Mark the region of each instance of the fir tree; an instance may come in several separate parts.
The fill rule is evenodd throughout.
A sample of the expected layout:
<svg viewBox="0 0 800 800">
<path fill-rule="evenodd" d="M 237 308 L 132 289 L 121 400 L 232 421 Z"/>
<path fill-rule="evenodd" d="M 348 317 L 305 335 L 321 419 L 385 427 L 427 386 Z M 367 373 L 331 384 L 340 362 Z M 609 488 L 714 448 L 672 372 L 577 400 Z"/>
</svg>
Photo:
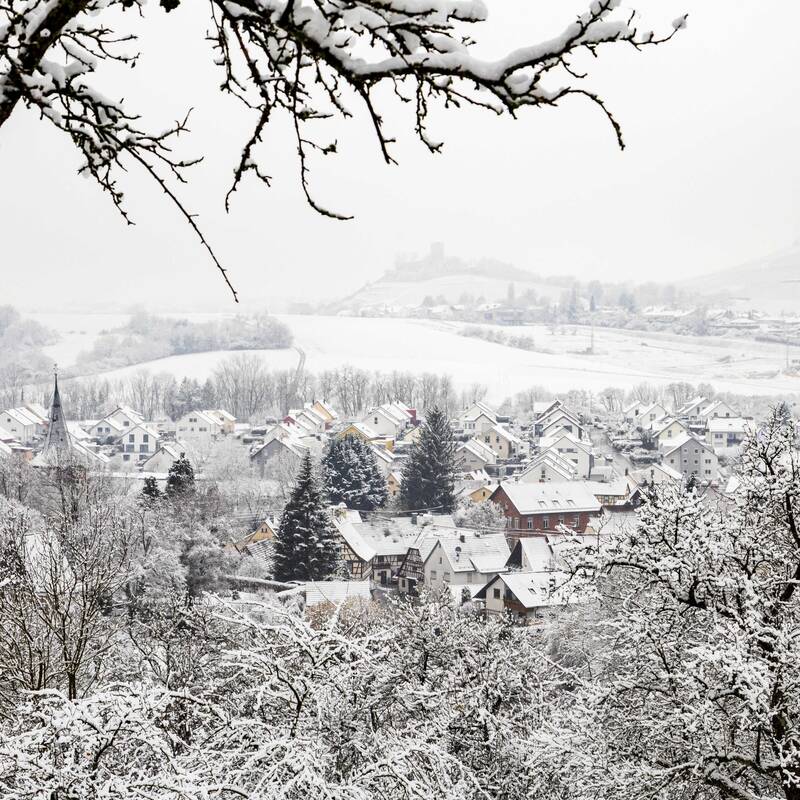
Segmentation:
<svg viewBox="0 0 800 800">
<path fill-rule="evenodd" d="M 403 479 L 401 487 L 401 504 L 406 510 L 429 509 L 448 514 L 455 505 L 454 489 L 455 481 L 455 446 L 449 421 L 444 411 L 435 406 L 421 429 L 420 435 L 412 447 L 409 458 L 403 470 Z"/>
<path fill-rule="evenodd" d="M 343 503 L 350 509 L 361 511 L 371 511 L 384 506 L 388 498 L 386 482 L 379 468 L 374 454 L 369 444 L 357 437 L 348 437 L 333 439 L 322 462 L 325 490 L 331 504 Z"/>
<path fill-rule="evenodd" d="M 284 510 L 279 528 L 274 541 L 274 578 L 280 581 L 298 581 L 321 580 L 329 577 L 337 571 L 339 564 L 339 548 L 336 531 L 328 514 L 324 496 L 315 476 L 310 454 L 306 453 L 301 464 L 294 489 Z"/>
<path fill-rule="evenodd" d="M 156 478 L 152 476 L 147 476 L 144 481 L 144 485 L 141 493 L 143 500 L 153 503 L 161 497 L 161 492 L 158 486 Z"/>
<path fill-rule="evenodd" d="M 194 490 L 195 486 L 195 480 L 194 471 L 188 459 L 182 454 L 180 458 L 173 463 L 169 470 L 166 487 L 166 494 L 171 498 L 183 495 Z"/>
</svg>

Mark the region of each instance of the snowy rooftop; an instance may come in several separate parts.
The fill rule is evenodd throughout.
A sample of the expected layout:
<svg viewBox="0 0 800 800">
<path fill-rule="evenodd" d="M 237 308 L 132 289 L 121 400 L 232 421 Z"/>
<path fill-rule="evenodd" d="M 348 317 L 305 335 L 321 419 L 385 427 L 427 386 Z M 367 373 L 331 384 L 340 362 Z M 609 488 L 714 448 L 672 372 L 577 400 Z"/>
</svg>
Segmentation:
<svg viewBox="0 0 800 800">
<path fill-rule="evenodd" d="M 501 486 L 517 510 L 523 514 L 558 512 L 599 512 L 601 507 L 599 502 L 584 482 L 572 481 L 559 482 L 529 483 L 510 481 L 504 481 Z"/>
</svg>

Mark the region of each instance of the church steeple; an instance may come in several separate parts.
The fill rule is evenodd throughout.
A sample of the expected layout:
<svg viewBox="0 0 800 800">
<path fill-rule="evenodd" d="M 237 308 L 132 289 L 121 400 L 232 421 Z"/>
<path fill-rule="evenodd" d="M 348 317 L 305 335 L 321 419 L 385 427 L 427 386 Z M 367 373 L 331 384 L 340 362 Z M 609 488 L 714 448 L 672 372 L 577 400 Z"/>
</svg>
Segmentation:
<svg viewBox="0 0 800 800">
<path fill-rule="evenodd" d="M 50 453 L 64 457 L 70 456 L 72 452 L 72 446 L 70 436 L 63 413 L 58 384 L 58 376 L 57 365 L 54 365 L 54 387 L 49 417 L 49 423 L 42 453 Z"/>
</svg>

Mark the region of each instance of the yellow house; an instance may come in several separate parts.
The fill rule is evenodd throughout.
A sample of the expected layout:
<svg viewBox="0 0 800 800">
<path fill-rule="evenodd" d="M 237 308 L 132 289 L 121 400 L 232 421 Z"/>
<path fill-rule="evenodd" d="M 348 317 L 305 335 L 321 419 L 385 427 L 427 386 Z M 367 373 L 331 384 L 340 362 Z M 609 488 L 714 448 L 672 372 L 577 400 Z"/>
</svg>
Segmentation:
<svg viewBox="0 0 800 800">
<path fill-rule="evenodd" d="M 225 549 L 232 551 L 241 552 L 248 546 L 264 540 L 270 541 L 274 539 L 276 533 L 276 529 L 273 523 L 269 519 L 264 519 L 254 530 L 242 539 L 236 542 L 228 544 Z"/>
<path fill-rule="evenodd" d="M 469 500 L 474 503 L 480 503 L 489 498 L 496 487 L 490 486 L 482 486 L 468 493 Z"/>
<path fill-rule="evenodd" d="M 325 401 L 316 400 L 311 404 L 310 409 L 323 418 L 326 423 L 331 423 L 337 419 L 337 414 Z"/>
<path fill-rule="evenodd" d="M 402 481 L 402 475 L 398 472 L 392 470 L 387 477 L 387 487 L 390 499 L 399 495 Z"/>
<path fill-rule="evenodd" d="M 359 438 L 366 442 L 375 442 L 382 438 L 372 428 L 361 422 L 355 422 L 350 424 L 338 434 L 339 438 L 345 438 L 348 436 Z"/>
</svg>

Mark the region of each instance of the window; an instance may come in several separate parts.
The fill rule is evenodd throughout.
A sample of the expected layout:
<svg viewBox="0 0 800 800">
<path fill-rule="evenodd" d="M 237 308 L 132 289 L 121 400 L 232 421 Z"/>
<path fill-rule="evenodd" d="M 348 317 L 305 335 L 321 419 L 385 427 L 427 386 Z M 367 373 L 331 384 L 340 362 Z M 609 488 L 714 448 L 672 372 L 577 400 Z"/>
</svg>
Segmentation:
<svg viewBox="0 0 800 800">
<path fill-rule="evenodd" d="M 473 581 L 473 573 L 469 571 L 466 575 L 466 583 L 471 584 Z"/>
<path fill-rule="evenodd" d="M 378 418 L 376 415 L 373 420 L 375 426 L 376 425 L 378 424 Z"/>
<path fill-rule="evenodd" d="M 437 580 L 437 571 L 433 570 L 432 570 L 430 574 L 430 578 L 432 582 L 433 581 Z"/>
<path fill-rule="evenodd" d="M 133 434 L 129 434 L 128 441 L 131 443 L 135 442 L 135 435 Z"/>
<path fill-rule="evenodd" d="M 565 521 L 564 515 L 559 515 L 558 518 L 558 524 L 564 524 L 564 519 Z"/>
<path fill-rule="evenodd" d="M 441 566 L 442 562 L 442 558 L 443 557 L 439 556 L 438 562 Z"/>
<path fill-rule="evenodd" d="M 542 528 L 545 529 L 549 529 L 549 519 L 548 517 L 544 517 L 543 519 L 542 517 Z"/>
<path fill-rule="evenodd" d="M 443 579 L 445 582 L 449 582 L 450 580 L 450 573 L 448 572 L 444 572 L 443 575 Z"/>
<path fill-rule="evenodd" d="M 514 519 L 514 527 L 515 529 L 519 529 L 519 519 L 520 518 L 516 517 Z"/>
<path fill-rule="evenodd" d="M 496 599 L 500 599 L 501 593 L 499 588 L 494 588 L 493 591 L 493 598 Z"/>
<path fill-rule="evenodd" d="M 141 444 L 140 447 L 140 452 L 143 453 L 147 453 L 149 450 L 149 446 L 146 444 Z"/>
<path fill-rule="evenodd" d="M 527 520 L 527 527 L 528 529 L 532 529 L 533 525 L 533 521 L 531 517 L 528 517 Z"/>
<path fill-rule="evenodd" d="M 579 515 L 575 515 L 573 518 L 573 526 L 577 528 L 578 527 L 580 523 L 580 519 Z"/>
<path fill-rule="evenodd" d="M 130 455 L 126 453 L 126 454 L 123 455 L 123 460 L 126 461 L 130 461 Z"/>
<path fill-rule="evenodd" d="M 147 434 L 143 434 L 143 442 L 147 443 L 148 441 L 149 443 L 149 435 Z"/>
</svg>

